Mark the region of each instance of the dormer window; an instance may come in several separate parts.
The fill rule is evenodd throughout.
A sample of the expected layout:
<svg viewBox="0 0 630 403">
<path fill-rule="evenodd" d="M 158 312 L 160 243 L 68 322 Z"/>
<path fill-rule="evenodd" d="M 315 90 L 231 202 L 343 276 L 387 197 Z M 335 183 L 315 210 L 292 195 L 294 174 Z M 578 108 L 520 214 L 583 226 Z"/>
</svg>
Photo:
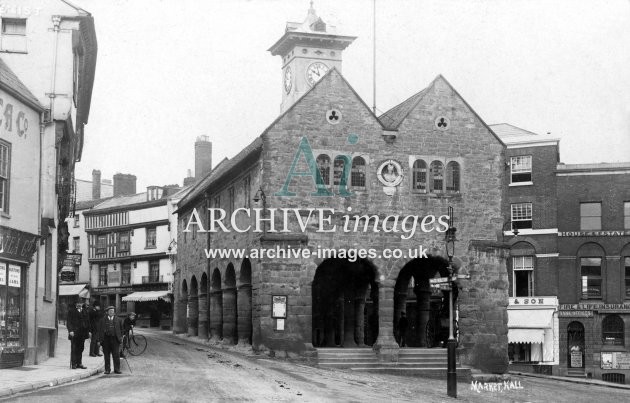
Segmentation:
<svg viewBox="0 0 630 403">
<path fill-rule="evenodd" d="M 158 200 L 162 198 L 163 193 L 163 189 L 162 187 L 154 186 L 150 186 L 148 187 L 147 188 L 147 201 Z"/>
</svg>

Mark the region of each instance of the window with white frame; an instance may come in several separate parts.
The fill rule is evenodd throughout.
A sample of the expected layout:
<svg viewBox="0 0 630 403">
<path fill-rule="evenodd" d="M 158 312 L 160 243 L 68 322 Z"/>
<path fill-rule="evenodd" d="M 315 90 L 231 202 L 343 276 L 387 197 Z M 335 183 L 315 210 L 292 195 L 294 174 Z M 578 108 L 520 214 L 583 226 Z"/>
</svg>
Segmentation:
<svg viewBox="0 0 630 403">
<path fill-rule="evenodd" d="M 26 30 L 26 19 L 16 18 L 2 18 L 1 46 L 1 50 L 7 52 L 17 52 L 24 53 L 27 51 Z"/>
<path fill-rule="evenodd" d="M 427 182 L 427 166 L 425 161 L 419 159 L 414 162 L 412 169 L 412 190 L 422 192 L 426 192 Z"/>
<path fill-rule="evenodd" d="M 96 245 L 96 249 L 95 253 L 98 254 L 104 254 L 106 253 L 107 243 L 107 235 L 105 234 L 99 234 L 98 236 L 97 234 Z"/>
<path fill-rule="evenodd" d="M 528 156 L 515 156 L 510 158 L 511 178 L 511 183 L 515 183 L 532 182 L 532 156 Z"/>
<path fill-rule="evenodd" d="M 513 270 L 513 297 L 526 297 L 534 295 L 534 256 L 517 256 L 512 258 Z"/>
<path fill-rule="evenodd" d="M 0 211 L 8 213 L 9 207 L 9 195 L 10 173 L 10 163 L 11 151 L 10 144 L 4 141 L 0 141 Z"/>
<path fill-rule="evenodd" d="M 602 230 L 601 221 L 601 202 L 589 202 L 587 203 L 580 203 L 580 230 Z"/>
<path fill-rule="evenodd" d="M 430 192 L 439 194 L 443 193 L 444 177 L 444 166 L 442 162 L 438 161 L 433 161 L 430 165 L 430 182 L 429 180 L 430 188 Z"/>
<path fill-rule="evenodd" d="M 127 231 L 118 234 L 118 252 L 129 252 L 130 248 L 130 233 Z"/>
<path fill-rule="evenodd" d="M 75 214 L 73 218 L 74 218 L 74 228 L 79 227 L 79 222 L 80 218 L 79 214 Z"/>
<path fill-rule="evenodd" d="M 352 160 L 351 177 L 351 186 L 354 188 L 365 188 L 366 184 L 366 162 L 363 157 L 357 156 Z"/>
<path fill-rule="evenodd" d="M 454 161 L 452 161 L 447 164 L 446 171 L 446 191 L 451 193 L 455 193 L 460 191 L 460 164 Z"/>
<path fill-rule="evenodd" d="M 630 257 L 625 257 L 624 260 L 625 280 L 625 296 L 626 298 L 630 298 Z"/>
<path fill-rule="evenodd" d="M 530 229 L 533 227 L 532 222 L 532 203 L 516 203 L 511 205 L 511 213 L 512 229 L 516 228 L 521 229 Z"/>
<path fill-rule="evenodd" d="M 587 257 L 583 258 L 580 258 L 581 280 L 582 286 L 582 299 L 602 299 L 602 284 L 601 265 L 602 259 L 595 257 Z"/>
<path fill-rule="evenodd" d="M 334 159 L 333 170 L 333 185 L 337 186 L 341 184 L 342 180 L 344 179 L 343 176 L 345 168 L 345 160 L 342 158 L 338 157 Z"/>
<path fill-rule="evenodd" d="M 107 265 L 100 265 L 99 268 L 99 285 L 102 286 L 107 285 L 108 283 L 107 273 L 108 268 Z"/>
<path fill-rule="evenodd" d="M 80 237 L 73 237 L 73 253 L 80 253 Z"/>
<path fill-rule="evenodd" d="M 146 248 L 155 248 L 156 246 L 156 228 L 154 227 L 149 227 L 151 228 L 146 228 Z M 197 225 L 193 226 L 196 227 L 196 226 Z"/>
<path fill-rule="evenodd" d="M 330 159 L 326 154 L 321 154 L 316 158 L 316 162 L 324 185 L 330 185 Z"/>
</svg>

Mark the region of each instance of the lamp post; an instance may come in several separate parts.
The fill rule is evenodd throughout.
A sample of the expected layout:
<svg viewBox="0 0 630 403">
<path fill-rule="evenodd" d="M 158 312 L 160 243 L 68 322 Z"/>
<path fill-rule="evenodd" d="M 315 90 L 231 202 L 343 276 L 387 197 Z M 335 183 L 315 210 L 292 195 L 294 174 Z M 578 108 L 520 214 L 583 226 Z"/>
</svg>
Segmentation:
<svg viewBox="0 0 630 403">
<path fill-rule="evenodd" d="M 456 237 L 455 238 L 456 229 L 453 225 L 453 208 L 449 206 L 448 210 L 449 222 L 449 226 L 445 235 L 446 251 L 448 258 L 449 283 L 450 287 L 449 296 L 449 337 L 447 343 L 447 393 L 449 397 L 457 398 L 457 385 L 456 362 L 456 348 L 457 342 L 454 336 L 453 317 L 453 274 L 454 270 L 452 262 L 454 252 Z"/>
</svg>

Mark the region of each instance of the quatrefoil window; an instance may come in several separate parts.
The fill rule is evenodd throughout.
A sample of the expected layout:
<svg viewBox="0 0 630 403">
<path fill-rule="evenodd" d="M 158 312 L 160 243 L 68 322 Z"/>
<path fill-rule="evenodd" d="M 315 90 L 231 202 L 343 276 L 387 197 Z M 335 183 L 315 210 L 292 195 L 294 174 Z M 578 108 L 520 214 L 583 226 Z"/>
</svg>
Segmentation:
<svg viewBox="0 0 630 403">
<path fill-rule="evenodd" d="M 435 120 L 435 127 L 439 130 L 445 131 L 446 130 L 450 129 L 450 125 L 451 125 L 450 121 L 447 117 L 443 116 L 438 116 Z"/>
</svg>

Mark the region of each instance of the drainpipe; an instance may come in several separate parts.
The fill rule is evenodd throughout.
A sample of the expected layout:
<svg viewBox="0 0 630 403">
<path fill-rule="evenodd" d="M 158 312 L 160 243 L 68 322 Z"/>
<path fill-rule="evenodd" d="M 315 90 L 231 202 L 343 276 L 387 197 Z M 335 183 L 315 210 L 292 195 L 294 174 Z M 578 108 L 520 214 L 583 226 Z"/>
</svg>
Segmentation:
<svg viewBox="0 0 630 403">
<path fill-rule="evenodd" d="M 45 125 L 44 121 L 45 117 L 45 112 L 40 112 L 40 133 L 39 151 L 38 186 L 37 219 L 37 224 L 38 228 L 37 233 L 41 235 L 42 227 L 42 196 L 43 150 L 43 146 L 45 129 Z M 35 293 L 34 312 L 34 338 L 35 356 L 34 363 L 36 366 L 39 362 L 38 355 L 38 304 L 39 298 L 38 294 L 39 286 L 40 258 L 41 241 L 36 251 Z"/>
<path fill-rule="evenodd" d="M 50 108 L 51 120 L 54 120 L 54 99 L 56 95 L 56 77 L 57 67 L 58 47 L 61 16 L 52 16 L 53 28 L 54 36 L 53 59 L 52 69 L 51 86 L 49 95 L 50 101 Z"/>
</svg>

